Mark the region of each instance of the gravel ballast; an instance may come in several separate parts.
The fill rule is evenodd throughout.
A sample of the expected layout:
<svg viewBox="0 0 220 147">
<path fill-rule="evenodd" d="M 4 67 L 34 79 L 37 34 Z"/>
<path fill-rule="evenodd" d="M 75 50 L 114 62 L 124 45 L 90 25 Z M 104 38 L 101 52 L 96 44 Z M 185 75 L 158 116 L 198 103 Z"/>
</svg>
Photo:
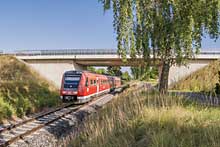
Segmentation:
<svg viewBox="0 0 220 147">
<path fill-rule="evenodd" d="M 50 125 L 46 126 L 30 135 L 20 139 L 9 146 L 12 147 L 18 146 L 21 147 L 49 147 L 64 146 L 68 144 L 70 140 L 71 140 L 83 129 L 82 125 L 84 121 L 89 115 L 94 113 L 98 111 L 98 109 L 102 108 L 105 104 L 112 100 L 114 96 L 111 94 L 107 94 L 109 95 L 102 96 L 101 98 L 94 101 L 88 105 L 81 108 L 75 112 L 72 113 L 67 115 L 61 119 L 50 124 Z"/>
</svg>

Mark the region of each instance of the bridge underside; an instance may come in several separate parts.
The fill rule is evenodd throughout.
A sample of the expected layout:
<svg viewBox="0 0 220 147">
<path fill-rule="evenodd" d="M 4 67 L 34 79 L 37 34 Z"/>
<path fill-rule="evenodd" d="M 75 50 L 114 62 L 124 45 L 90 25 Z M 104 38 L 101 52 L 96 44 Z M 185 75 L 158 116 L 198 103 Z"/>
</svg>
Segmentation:
<svg viewBox="0 0 220 147">
<path fill-rule="evenodd" d="M 132 66 L 143 65 L 145 64 L 143 60 L 141 59 L 129 59 L 125 62 L 124 62 L 120 59 L 88 59 L 76 59 L 78 60 L 72 59 L 30 59 L 26 60 L 22 60 L 28 63 L 57 63 L 61 62 L 68 63 L 73 63 L 77 64 L 81 66 Z"/>
<path fill-rule="evenodd" d="M 60 87 L 61 78 L 63 73 L 68 70 L 86 70 L 87 65 L 88 66 L 131 66 L 136 67 L 140 65 L 144 65 L 144 61 L 141 59 L 128 59 L 128 62 L 124 62 L 119 58 L 102 58 L 96 57 L 98 58 L 81 58 L 75 59 L 77 58 L 66 59 L 62 58 L 56 59 L 38 59 L 40 58 L 32 59 L 20 59 L 27 63 L 31 66 L 43 76 L 54 83 L 58 87 Z M 197 70 L 205 66 L 215 59 L 211 60 L 205 59 L 201 59 L 197 60 L 190 60 L 188 66 L 172 66 L 170 70 L 169 80 L 169 84 L 179 81 L 179 80 Z M 159 69 L 161 69 L 161 64 L 160 66 L 159 61 L 155 61 Z M 154 65 L 156 64 L 151 64 Z"/>
</svg>

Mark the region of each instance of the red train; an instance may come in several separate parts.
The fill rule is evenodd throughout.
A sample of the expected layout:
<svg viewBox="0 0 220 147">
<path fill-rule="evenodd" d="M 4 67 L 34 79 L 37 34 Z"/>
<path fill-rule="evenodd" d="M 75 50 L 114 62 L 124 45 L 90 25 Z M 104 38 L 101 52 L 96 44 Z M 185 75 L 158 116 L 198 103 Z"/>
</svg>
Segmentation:
<svg viewBox="0 0 220 147">
<path fill-rule="evenodd" d="M 68 71 L 63 74 L 62 82 L 61 86 L 60 95 L 61 99 L 65 102 L 66 101 L 73 100 L 77 102 L 82 103 L 87 101 L 92 98 L 91 97 L 112 91 L 116 88 L 121 86 L 121 80 L 119 77 L 103 75 L 99 74 L 92 73 L 88 71 L 76 71 L 72 70 L 74 71 Z"/>
</svg>

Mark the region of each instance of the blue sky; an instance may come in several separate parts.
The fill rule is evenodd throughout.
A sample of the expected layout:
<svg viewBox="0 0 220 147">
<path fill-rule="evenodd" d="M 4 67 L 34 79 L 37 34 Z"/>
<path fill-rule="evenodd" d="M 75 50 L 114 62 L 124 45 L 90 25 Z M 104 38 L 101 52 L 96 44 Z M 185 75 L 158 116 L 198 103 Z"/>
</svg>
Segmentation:
<svg viewBox="0 0 220 147">
<path fill-rule="evenodd" d="M 52 49 L 75 48 L 116 48 L 117 44 L 116 39 L 112 25 L 112 11 L 107 11 L 104 15 L 102 4 L 97 2 L 99 0 L 6 0 L 0 2 L 0 50 L 11 51 L 9 50 L 28 49 Z M 212 50 L 216 49 L 220 49 L 220 39 L 216 42 L 207 38 L 203 42 L 203 49 L 208 49 Z"/>
</svg>

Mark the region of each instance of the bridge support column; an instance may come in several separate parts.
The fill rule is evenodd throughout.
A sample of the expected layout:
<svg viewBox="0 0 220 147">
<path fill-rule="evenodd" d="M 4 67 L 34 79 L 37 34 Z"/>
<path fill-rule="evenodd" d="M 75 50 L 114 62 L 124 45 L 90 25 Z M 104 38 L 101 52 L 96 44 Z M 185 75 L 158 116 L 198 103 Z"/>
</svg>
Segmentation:
<svg viewBox="0 0 220 147">
<path fill-rule="evenodd" d="M 81 65 L 77 64 L 72 60 L 26 60 L 28 61 L 24 61 L 29 65 L 35 70 L 43 77 L 44 77 L 48 80 L 55 84 L 55 87 L 56 85 L 58 89 L 59 88 L 61 84 L 62 76 L 65 71 L 72 70 L 85 70 L 86 68 L 86 66 Z"/>
</svg>

